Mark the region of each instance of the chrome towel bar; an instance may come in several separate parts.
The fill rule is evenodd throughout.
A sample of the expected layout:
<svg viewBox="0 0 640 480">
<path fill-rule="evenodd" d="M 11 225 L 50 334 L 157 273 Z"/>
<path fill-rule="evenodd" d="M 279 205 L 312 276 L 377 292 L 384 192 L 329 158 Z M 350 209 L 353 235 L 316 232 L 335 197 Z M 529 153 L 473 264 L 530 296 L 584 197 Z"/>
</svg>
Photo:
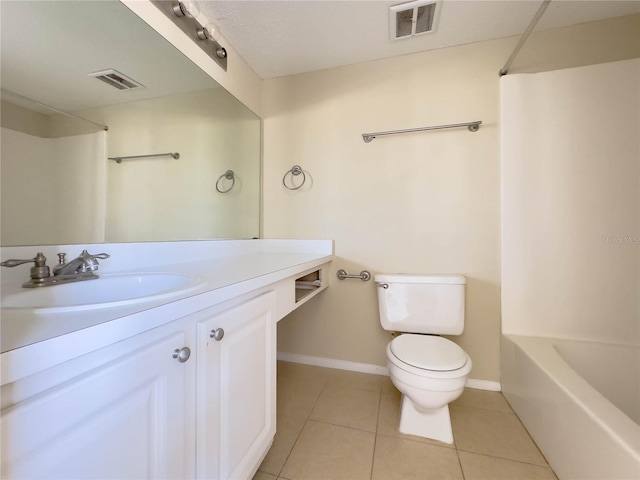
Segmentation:
<svg viewBox="0 0 640 480">
<path fill-rule="evenodd" d="M 408 129 L 389 131 L 369 133 L 363 133 L 362 136 L 365 143 L 369 143 L 378 136 L 391 135 L 434 130 L 467 127 L 470 132 L 477 132 L 483 121 L 472 121 L 463 123 L 443 125 L 431 126 Z"/>
<path fill-rule="evenodd" d="M 108 157 L 109 160 L 113 160 L 119 164 L 123 161 L 121 160 L 136 159 L 145 158 L 170 156 L 176 160 L 180 158 L 180 154 L 178 153 L 169 152 L 169 153 L 152 154 L 144 155 L 127 156 L 115 157 Z"/>
</svg>

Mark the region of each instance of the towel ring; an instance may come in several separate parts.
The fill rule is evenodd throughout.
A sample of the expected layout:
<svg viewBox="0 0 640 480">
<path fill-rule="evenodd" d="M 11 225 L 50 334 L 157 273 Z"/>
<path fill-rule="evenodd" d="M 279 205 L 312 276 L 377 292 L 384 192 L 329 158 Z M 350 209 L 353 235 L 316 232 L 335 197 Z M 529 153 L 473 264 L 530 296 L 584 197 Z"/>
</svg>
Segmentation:
<svg viewBox="0 0 640 480">
<path fill-rule="evenodd" d="M 233 171 L 231 170 L 227 170 L 224 174 L 219 177 L 216 183 L 216 190 L 220 193 L 227 193 L 234 187 L 235 183 L 235 175 Z M 230 187 L 224 190 L 220 188 L 220 184 L 223 178 L 233 181 L 232 182 Z"/>
<path fill-rule="evenodd" d="M 283 184 L 287 189 L 292 190 L 296 190 L 303 186 L 306 180 L 306 176 L 304 172 L 300 166 L 294 165 L 290 170 L 285 173 L 282 180 Z M 302 174 L 302 180 L 299 186 L 295 186 L 293 182 L 294 177 Z M 286 180 L 288 174 L 291 174 L 291 186 L 287 185 Z"/>
</svg>

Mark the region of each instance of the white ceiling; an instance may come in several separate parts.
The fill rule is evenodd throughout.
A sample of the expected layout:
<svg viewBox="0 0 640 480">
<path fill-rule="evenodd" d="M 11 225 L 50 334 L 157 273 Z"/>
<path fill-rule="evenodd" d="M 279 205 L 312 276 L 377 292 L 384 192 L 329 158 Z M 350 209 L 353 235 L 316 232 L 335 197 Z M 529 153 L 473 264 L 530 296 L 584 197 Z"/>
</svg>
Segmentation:
<svg viewBox="0 0 640 480">
<path fill-rule="evenodd" d="M 71 111 L 217 87 L 213 80 L 118 1 L 0 1 L 1 39 L 1 83 L 3 88 L 66 111 Z M 389 36 L 388 7 L 401 2 L 384 0 L 199 0 L 203 14 L 220 25 L 225 38 L 263 79 L 322 69 L 522 33 L 539 7 L 541 0 L 488 1 L 484 0 L 442 0 L 436 32 L 412 38 L 390 42 Z M 595 0 L 591 1 L 552 0 L 537 29 L 544 29 L 640 12 L 640 1 Z M 142 83 L 147 88 L 131 91 L 119 91 L 91 77 L 88 73 L 114 68 Z"/>
<path fill-rule="evenodd" d="M 202 14 L 219 25 L 224 37 L 263 79 L 329 68 L 451 46 L 522 34 L 540 6 L 542 0 L 441 0 L 439 18 L 435 32 L 393 42 L 389 40 L 388 7 L 404 2 L 397 0 L 199 0 Z M 594 0 L 553 0 L 537 26 L 536 31 L 620 16 L 640 12 L 640 1 Z"/>
</svg>

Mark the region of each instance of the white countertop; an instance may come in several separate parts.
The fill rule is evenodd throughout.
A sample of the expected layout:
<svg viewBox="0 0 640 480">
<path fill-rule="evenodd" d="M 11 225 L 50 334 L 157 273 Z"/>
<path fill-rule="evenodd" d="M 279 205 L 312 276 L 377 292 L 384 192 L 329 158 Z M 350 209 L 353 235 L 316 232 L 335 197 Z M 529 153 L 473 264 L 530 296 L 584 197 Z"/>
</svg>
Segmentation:
<svg viewBox="0 0 640 480">
<path fill-rule="evenodd" d="M 22 356 L 32 363 L 38 351 L 46 352 L 49 363 L 52 355 L 60 357 L 61 361 L 147 330 L 184 316 L 248 293 L 328 262 L 333 259 L 333 243 L 329 241 L 297 240 L 230 240 L 226 241 L 168 242 L 149 244 L 108 244 L 81 246 L 10 247 L 2 249 L 2 261 L 11 258 L 28 258 L 40 250 L 50 259 L 59 251 L 75 252 L 87 247 L 93 252 L 108 252 L 112 258 L 100 262 L 103 275 L 129 272 L 144 273 L 181 273 L 200 277 L 202 282 L 185 293 L 171 298 L 111 308 L 55 313 L 31 314 L 19 309 L 3 309 L 1 321 L 2 383 L 9 381 L 13 375 L 10 365 L 17 365 Z M 11 269 L 20 271 L 9 276 L 3 270 L 2 287 L 3 295 L 16 290 L 28 277 L 28 265 Z M 99 287 L 100 279 L 90 281 Z M 36 372 L 39 365 L 33 365 Z M 60 288 L 53 286 L 41 288 Z"/>
</svg>

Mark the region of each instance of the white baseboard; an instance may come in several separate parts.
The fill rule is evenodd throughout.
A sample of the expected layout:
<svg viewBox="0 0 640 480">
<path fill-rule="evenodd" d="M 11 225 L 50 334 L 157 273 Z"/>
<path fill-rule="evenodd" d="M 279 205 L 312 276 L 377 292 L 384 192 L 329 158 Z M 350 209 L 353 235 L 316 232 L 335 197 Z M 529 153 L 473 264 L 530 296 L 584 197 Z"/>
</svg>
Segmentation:
<svg viewBox="0 0 640 480">
<path fill-rule="evenodd" d="M 277 359 L 290 362 L 344 370 L 370 374 L 384 375 L 386 376 L 390 375 L 386 367 L 370 364 L 360 363 L 321 357 L 317 357 L 284 352 L 277 352 Z"/>
<path fill-rule="evenodd" d="M 500 392 L 501 390 L 501 384 L 498 382 L 486 380 L 474 379 L 469 378 L 466 383 L 466 387 L 476 389 Z"/>
<path fill-rule="evenodd" d="M 277 352 L 277 359 L 289 362 L 344 370 L 370 374 L 389 376 L 389 372 L 387 367 L 369 364 L 319 357 L 283 352 Z M 499 382 L 475 379 L 467 379 L 466 386 L 469 388 L 492 391 L 501 391 L 501 386 Z"/>
</svg>

